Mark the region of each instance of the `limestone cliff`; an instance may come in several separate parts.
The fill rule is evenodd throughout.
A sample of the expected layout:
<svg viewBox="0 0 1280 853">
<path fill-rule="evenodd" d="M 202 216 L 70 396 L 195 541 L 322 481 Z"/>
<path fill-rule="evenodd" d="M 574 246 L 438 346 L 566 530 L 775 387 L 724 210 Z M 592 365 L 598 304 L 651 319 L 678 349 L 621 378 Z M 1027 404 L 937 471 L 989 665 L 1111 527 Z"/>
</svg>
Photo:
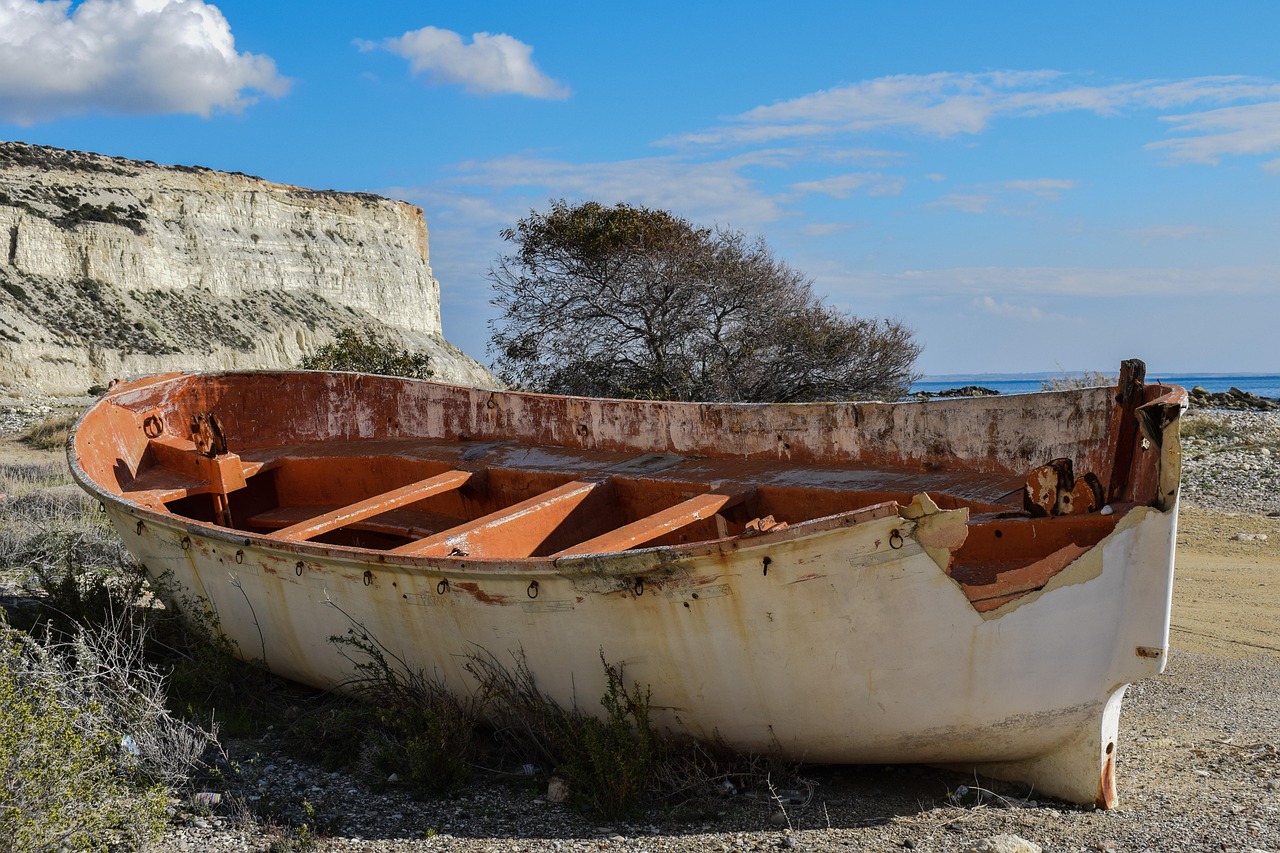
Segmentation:
<svg viewBox="0 0 1280 853">
<path fill-rule="evenodd" d="M 438 285 L 429 267 L 426 225 L 420 208 L 372 195 L 309 190 L 197 167 L 166 166 L 38 146 L 0 142 L 0 385 L 34 388 L 53 394 L 79 394 L 119 376 L 158 371 L 292 366 L 345 328 L 374 330 L 389 343 L 429 355 L 437 378 L 482 386 L 493 382 L 485 370 L 442 337 Z"/>
</svg>

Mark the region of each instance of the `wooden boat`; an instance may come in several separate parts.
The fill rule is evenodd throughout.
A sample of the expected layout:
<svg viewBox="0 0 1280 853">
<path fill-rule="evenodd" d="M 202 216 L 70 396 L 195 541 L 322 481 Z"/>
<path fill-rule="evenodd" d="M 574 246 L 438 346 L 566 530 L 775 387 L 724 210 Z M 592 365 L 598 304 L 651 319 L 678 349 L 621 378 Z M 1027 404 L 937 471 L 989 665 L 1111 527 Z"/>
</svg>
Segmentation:
<svg viewBox="0 0 1280 853">
<path fill-rule="evenodd" d="M 650 690 L 663 727 L 814 763 L 942 763 L 1029 783 L 1045 795 L 1112 806 L 1120 701 L 1129 682 L 1161 672 L 1166 660 L 1179 471 L 1178 419 L 1187 398 L 1182 388 L 1145 383 L 1143 365 L 1126 361 L 1118 387 L 928 402 L 759 405 L 603 400 L 492 391 L 354 373 L 270 372 L 151 376 L 118 384 L 83 416 L 68 448 L 75 477 L 104 507 L 125 543 L 153 577 L 171 580 L 177 605 L 201 599 L 240 653 L 291 679 L 328 688 L 350 678 L 350 664 L 329 641 L 356 623 L 410 665 L 464 691 L 474 686 L 463 664 L 480 649 L 503 661 L 518 653 L 540 689 L 559 703 L 592 708 L 605 687 L 601 656 Z"/>
</svg>

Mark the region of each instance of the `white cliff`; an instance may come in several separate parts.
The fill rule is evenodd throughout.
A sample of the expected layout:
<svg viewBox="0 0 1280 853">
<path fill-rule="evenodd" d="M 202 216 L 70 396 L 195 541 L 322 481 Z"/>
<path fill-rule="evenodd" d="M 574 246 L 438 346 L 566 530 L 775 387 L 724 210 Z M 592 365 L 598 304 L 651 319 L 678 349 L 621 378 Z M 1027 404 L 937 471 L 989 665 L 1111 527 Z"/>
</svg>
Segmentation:
<svg viewBox="0 0 1280 853">
<path fill-rule="evenodd" d="M 172 167 L 39 146 L 0 142 L 0 384 L 73 395 L 121 376 L 158 371 L 292 366 L 345 328 L 374 331 L 390 344 L 429 355 L 436 379 L 481 385 L 493 383 L 486 370 L 442 338 L 438 283 L 430 273 L 426 225 L 419 207 L 371 195 L 309 190 L 196 167 Z"/>
</svg>

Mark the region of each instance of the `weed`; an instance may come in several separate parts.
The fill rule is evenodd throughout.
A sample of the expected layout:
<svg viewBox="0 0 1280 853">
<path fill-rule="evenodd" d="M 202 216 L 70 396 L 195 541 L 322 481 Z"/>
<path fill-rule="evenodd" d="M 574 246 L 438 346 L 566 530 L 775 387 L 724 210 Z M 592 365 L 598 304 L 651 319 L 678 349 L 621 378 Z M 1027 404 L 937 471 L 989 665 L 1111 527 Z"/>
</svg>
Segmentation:
<svg viewBox="0 0 1280 853">
<path fill-rule="evenodd" d="M 607 820 L 636 813 L 644 800 L 652 795 L 656 768 L 662 759 L 664 742 L 650 722 L 650 690 L 634 683 L 629 689 L 624 680 L 622 667 L 611 664 L 601 655 L 607 685 L 600 701 L 603 714 L 593 714 L 576 706 L 567 710 L 539 691 L 522 659 L 518 659 L 514 669 L 507 669 L 491 656 L 475 655 L 468 666 L 481 682 L 500 736 L 525 762 L 545 764 L 568 783 L 573 801 Z"/>
<path fill-rule="evenodd" d="M 20 441 L 38 450 L 58 450 L 65 447 L 72 427 L 78 418 L 78 413 L 71 413 L 58 415 L 33 426 L 20 435 Z"/>
<path fill-rule="evenodd" d="M 345 636 L 330 638 L 355 665 L 355 677 L 345 686 L 363 701 L 379 725 L 364 744 L 367 762 L 383 779 L 395 772 L 414 789 L 429 794 L 443 794 L 457 789 L 470 778 L 472 762 L 477 748 L 476 727 L 482 701 L 477 697 L 461 698 L 447 688 L 443 680 L 412 669 L 364 631 L 352 627 Z"/>
</svg>

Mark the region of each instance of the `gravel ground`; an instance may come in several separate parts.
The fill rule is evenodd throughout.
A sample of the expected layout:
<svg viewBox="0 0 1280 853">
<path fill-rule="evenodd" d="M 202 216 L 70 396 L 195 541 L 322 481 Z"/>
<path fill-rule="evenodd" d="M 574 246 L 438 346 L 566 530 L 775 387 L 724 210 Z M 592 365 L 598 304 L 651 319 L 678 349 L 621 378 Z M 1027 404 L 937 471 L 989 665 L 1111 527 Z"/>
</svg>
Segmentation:
<svg viewBox="0 0 1280 853">
<path fill-rule="evenodd" d="M 1233 412 L 1217 410 L 1192 410 L 1183 417 L 1183 502 L 1223 512 L 1257 515 L 1280 515 L 1280 412 Z"/>
</svg>

